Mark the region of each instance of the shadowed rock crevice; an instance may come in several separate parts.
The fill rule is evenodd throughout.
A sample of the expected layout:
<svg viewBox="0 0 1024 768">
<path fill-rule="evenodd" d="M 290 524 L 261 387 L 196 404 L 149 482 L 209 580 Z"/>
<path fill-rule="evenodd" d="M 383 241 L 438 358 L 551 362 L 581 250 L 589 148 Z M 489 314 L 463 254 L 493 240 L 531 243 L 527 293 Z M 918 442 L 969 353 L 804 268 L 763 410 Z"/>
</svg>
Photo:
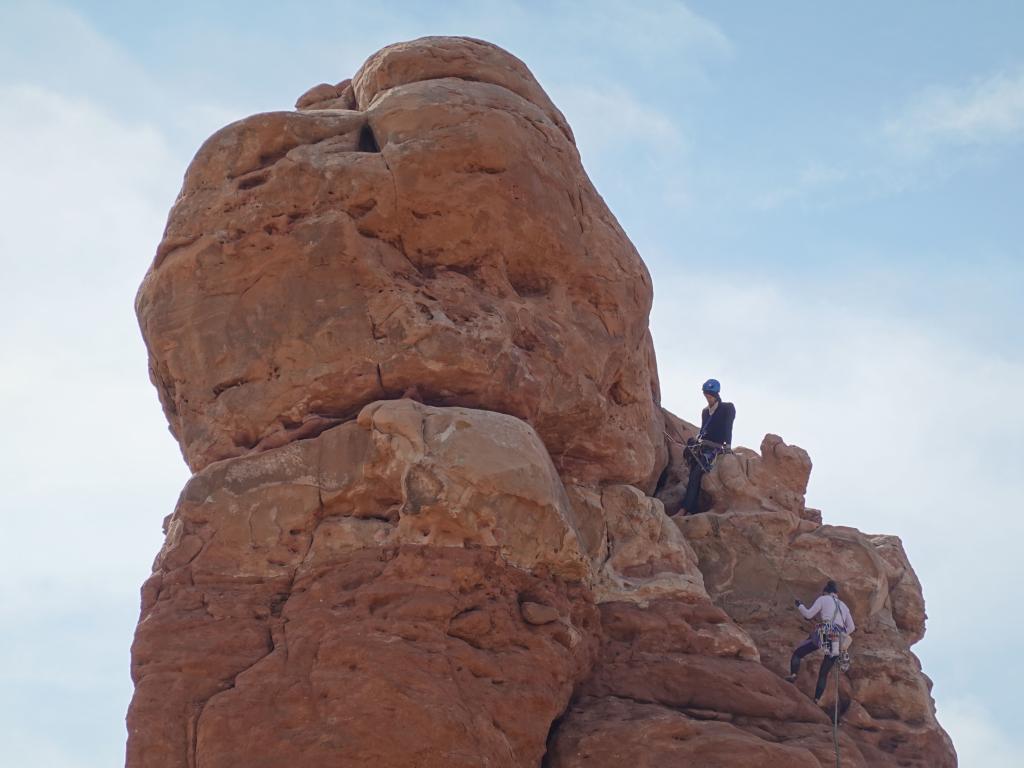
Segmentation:
<svg viewBox="0 0 1024 768">
<path fill-rule="evenodd" d="M 376 153 L 381 151 L 371 126 L 367 123 L 360 131 L 357 147 L 357 151 L 364 152 Z"/>
</svg>

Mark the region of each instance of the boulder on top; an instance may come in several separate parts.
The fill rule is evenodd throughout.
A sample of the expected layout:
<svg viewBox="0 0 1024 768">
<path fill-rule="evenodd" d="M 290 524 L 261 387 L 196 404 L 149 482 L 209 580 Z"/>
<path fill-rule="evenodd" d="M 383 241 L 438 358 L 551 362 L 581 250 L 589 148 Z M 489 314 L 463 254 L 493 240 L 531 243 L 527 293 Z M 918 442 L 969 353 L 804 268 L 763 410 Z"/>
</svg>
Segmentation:
<svg viewBox="0 0 1024 768">
<path fill-rule="evenodd" d="M 566 122 L 521 61 L 493 45 L 464 38 L 429 38 L 384 48 L 365 63 L 349 85 L 319 85 L 299 98 L 300 111 L 259 114 L 222 128 L 203 145 L 189 168 L 157 253 L 135 303 L 163 408 L 190 467 L 196 471 L 215 461 L 305 438 L 354 415 L 367 403 L 417 388 L 424 402 L 486 409 L 516 415 L 536 428 L 560 472 L 583 482 L 625 482 L 650 490 L 665 461 L 657 377 L 648 319 L 652 296 L 651 278 L 638 254 L 587 177 Z M 345 98 L 351 87 L 355 109 L 318 108 Z"/>
<path fill-rule="evenodd" d="M 784 509 L 805 514 L 805 496 L 812 465 L 808 453 L 798 446 L 788 445 L 777 435 L 767 434 L 762 441 L 759 454 L 746 448 L 737 447 L 731 452 L 720 455 L 702 481 L 701 511 Z M 697 428 L 664 410 L 666 425 L 666 441 L 669 458 L 654 494 L 662 500 L 671 515 L 679 511 L 689 477 L 689 467 L 683 446 L 687 439 L 697 434 Z M 805 515 L 812 516 L 817 511 L 809 511 Z"/>
<path fill-rule="evenodd" d="M 600 564 L 595 591 L 599 602 L 621 600 L 645 603 L 655 599 L 671 597 L 696 602 L 708 599 L 693 550 L 665 512 L 660 501 L 646 496 L 636 488 L 629 486 L 608 486 L 601 492 L 601 505 L 605 523 L 606 550 Z"/>
</svg>

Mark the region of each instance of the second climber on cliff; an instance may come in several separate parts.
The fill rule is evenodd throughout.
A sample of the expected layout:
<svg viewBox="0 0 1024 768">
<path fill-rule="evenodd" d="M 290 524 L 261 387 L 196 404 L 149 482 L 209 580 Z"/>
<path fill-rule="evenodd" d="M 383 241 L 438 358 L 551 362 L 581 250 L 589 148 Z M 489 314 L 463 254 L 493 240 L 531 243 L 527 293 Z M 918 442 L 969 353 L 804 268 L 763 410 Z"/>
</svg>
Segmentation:
<svg viewBox="0 0 1024 768">
<path fill-rule="evenodd" d="M 701 428 L 697 437 L 688 440 L 686 454 L 690 469 L 689 479 L 681 508 L 684 514 L 694 514 L 699 511 L 698 507 L 702 478 L 712 467 L 717 457 L 730 448 L 736 411 L 732 403 L 722 401 L 720 395 L 721 385 L 717 379 L 708 379 L 701 388 L 708 405 L 701 412 Z"/>
<path fill-rule="evenodd" d="M 825 585 L 821 594 L 809 609 L 798 600 L 795 601 L 797 608 L 805 619 L 819 617 L 819 622 L 804 642 L 794 650 L 790 663 L 790 673 L 787 679 L 791 682 L 796 680 L 802 658 L 820 648 L 825 649 L 825 655 L 820 666 L 815 691 L 814 699 L 817 703 L 824 693 L 828 676 L 838 659 L 844 670 L 849 663 L 848 650 L 852 641 L 851 636 L 856 627 L 850 610 L 846 603 L 839 599 L 837 583 L 830 579 Z"/>
</svg>

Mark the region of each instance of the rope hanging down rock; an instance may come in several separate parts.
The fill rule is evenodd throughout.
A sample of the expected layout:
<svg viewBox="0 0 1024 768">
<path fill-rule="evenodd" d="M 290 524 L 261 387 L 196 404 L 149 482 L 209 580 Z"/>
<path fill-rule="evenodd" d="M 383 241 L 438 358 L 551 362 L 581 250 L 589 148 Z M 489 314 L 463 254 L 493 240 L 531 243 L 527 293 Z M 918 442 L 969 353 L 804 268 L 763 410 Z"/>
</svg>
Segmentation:
<svg viewBox="0 0 1024 768">
<path fill-rule="evenodd" d="M 835 761 L 836 768 L 841 768 L 841 763 L 838 736 L 839 700 L 840 690 L 840 669 L 838 664 L 834 665 L 836 686 L 835 691 L 834 711 L 832 727 L 834 748 L 835 752 Z"/>
<path fill-rule="evenodd" d="M 795 595 L 788 585 L 781 571 L 763 549 L 730 517 L 722 515 L 718 519 L 725 519 L 734 527 L 753 549 L 762 555 L 765 561 L 776 576 L 777 581 L 776 594 L 779 587 L 783 585 L 791 600 L 796 601 Z M 837 663 L 834 667 L 835 677 L 835 697 L 832 724 L 832 731 L 836 768 L 841 768 L 841 755 L 839 746 L 838 731 L 840 688 L 840 667 Z M 688 446 L 664 431 L 664 436 L 686 450 Z M 784 555 L 783 560 L 787 559 Z"/>
</svg>

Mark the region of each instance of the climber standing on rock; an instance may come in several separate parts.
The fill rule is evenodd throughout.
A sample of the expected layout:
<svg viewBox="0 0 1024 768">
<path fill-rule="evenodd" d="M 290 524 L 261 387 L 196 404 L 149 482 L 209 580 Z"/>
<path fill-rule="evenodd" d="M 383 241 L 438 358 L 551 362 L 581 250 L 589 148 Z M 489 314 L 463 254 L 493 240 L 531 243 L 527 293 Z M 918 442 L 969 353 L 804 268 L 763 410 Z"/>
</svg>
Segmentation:
<svg viewBox="0 0 1024 768">
<path fill-rule="evenodd" d="M 685 515 L 697 513 L 702 478 L 711 468 L 716 458 L 722 453 L 728 450 L 732 441 L 732 433 L 736 412 L 734 404 L 721 401 L 720 393 L 721 385 L 717 379 L 708 379 L 701 388 L 708 405 L 701 412 L 701 428 L 697 437 L 688 440 L 686 452 L 687 460 L 690 466 L 690 475 L 681 508 Z"/>
<path fill-rule="evenodd" d="M 820 616 L 820 621 L 804 642 L 794 650 L 790 663 L 790 674 L 786 679 L 795 682 L 802 658 L 820 648 L 824 648 L 826 652 L 819 669 L 814 698 L 816 704 L 823 695 L 829 675 L 836 661 L 842 659 L 843 669 L 845 669 L 849 659 L 847 651 L 852 641 L 851 636 L 856 628 L 850 609 L 838 596 L 838 588 L 835 581 L 829 580 L 825 585 L 821 594 L 809 609 L 798 600 L 794 601 L 803 618 L 810 619 Z M 832 643 L 839 643 L 836 647 L 832 648 Z"/>
</svg>

